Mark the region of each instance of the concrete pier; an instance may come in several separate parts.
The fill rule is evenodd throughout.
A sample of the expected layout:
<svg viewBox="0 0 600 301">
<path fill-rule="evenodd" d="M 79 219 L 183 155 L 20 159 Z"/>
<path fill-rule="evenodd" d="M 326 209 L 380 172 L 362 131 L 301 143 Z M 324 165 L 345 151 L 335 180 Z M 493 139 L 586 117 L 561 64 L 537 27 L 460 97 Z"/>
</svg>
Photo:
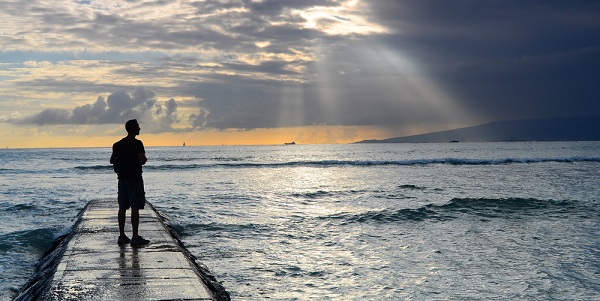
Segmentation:
<svg viewBox="0 0 600 301">
<path fill-rule="evenodd" d="M 140 210 L 140 234 L 151 241 L 149 245 L 138 247 L 128 245 L 118 246 L 117 239 L 119 234 L 116 216 L 118 210 L 116 200 L 96 200 L 89 203 L 82 211 L 71 232 L 56 243 L 53 249 L 40 261 L 37 273 L 25 287 L 17 300 L 88 300 L 92 301 L 139 300 L 230 300 L 229 295 L 204 266 L 198 263 L 164 223 L 164 219 L 148 202 L 145 210 Z M 126 230 L 130 237 L 130 220 L 128 215 Z"/>
</svg>

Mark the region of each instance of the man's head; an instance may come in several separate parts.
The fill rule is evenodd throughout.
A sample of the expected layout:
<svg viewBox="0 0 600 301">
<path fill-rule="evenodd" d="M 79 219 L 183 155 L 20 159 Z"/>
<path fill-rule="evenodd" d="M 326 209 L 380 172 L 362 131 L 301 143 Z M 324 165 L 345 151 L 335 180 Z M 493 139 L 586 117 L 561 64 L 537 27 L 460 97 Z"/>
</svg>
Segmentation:
<svg viewBox="0 0 600 301">
<path fill-rule="evenodd" d="M 125 128 L 129 135 L 134 134 L 136 135 L 139 134 L 140 127 L 136 119 L 132 119 L 132 120 L 127 121 L 125 125 Z"/>
</svg>

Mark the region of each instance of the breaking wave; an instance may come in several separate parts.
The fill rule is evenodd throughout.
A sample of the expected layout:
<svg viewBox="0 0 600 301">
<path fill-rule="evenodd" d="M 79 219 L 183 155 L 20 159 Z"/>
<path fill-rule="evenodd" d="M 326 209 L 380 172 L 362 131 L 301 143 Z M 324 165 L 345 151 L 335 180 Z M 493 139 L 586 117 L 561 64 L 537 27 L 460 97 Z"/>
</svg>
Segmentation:
<svg viewBox="0 0 600 301">
<path fill-rule="evenodd" d="M 474 198 L 456 198 L 445 204 L 439 205 L 430 204 L 414 209 L 378 210 L 359 213 L 340 213 L 321 218 L 341 221 L 343 223 L 381 223 L 404 222 L 418 222 L 427 221 L 436 222 L 462 218 L 466 216 L 472 216 L 485 220 L 500 218 L 504 219 L 509 218 L 516 219 L 540 216 L 547 218 L 561 218 L 574 215 L 580 218 L 592 218 L 600 214 L 600 210 L 589 204 L 577 201 L 561 200 L 563 201 L 519 198 L 498 199 Z"/>
<path fill-rule="evenodd" d="M 438 165 L 497 165 L 520 164 L 551 163 L 564 163 L 593 162 L 600 163 L 600 157 L 574 157 L 570 158 L 519 158 L 485 159 L 449 158 L 426 159 L 406 160 L 372 161 L 332 160 L 308 161 L 272 162 L 265 163 L 245 162 L 231 159 L 225 160 L 216 160 L 210 163 L 174 164 L 165 164 L 155 165 L 151 163 L 144 166 L 144 170 L 157 170 L 155 171 L 167 170 L 200 169 L 207 168 L 266 168 L 291 167 L 329 167 L 352 166 L 360 167 L 379 166 L 415 166 Z M 101 171 L 113 169 L 111 165 L 92 165 L 90 166 L 76 166 L 75 169 L 86 171 Z"/>
<path fill-rule="evenodd" d="M 0 252 L 5 252 L 17 248 L 23 249 L 24 248 L 32 248 L 40 252 L 47 250 L 50 247 L 55 236 L 53 229 L 47 228 L 40 229 L 26 230 L 0 235 Z"/>
<path fill-rule="evenodd" d="M 419 159 L 413 160 L 368 161 L 334 160 L 308 161 L 299 161 L 275 163 L 238 163 L 216 164 L 220 166 L 243 167 L 271 167 L 308 166 L 323 167 L 348 165 L 353 166 L 374 166 L 393 165 L 400 166 L 423 165 L 441 164 L 458 165 L 492 165 L 515 164 L 540 163 L 552 162 L 561 163 L 590 162 L 600 162 L 600 157 L 575 157 L 573 158 L 515 158 L 493 159 L 478 159 L 456 158 Z"/>
</svg>

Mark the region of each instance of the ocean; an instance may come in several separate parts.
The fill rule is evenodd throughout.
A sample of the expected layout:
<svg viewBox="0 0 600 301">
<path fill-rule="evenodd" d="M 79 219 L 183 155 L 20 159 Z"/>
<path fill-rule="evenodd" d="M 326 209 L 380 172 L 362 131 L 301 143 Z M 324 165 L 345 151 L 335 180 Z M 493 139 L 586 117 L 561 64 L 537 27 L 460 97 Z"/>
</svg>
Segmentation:
<svg viewBox="0 0 600 301">
<path fill-rule="evenodd" d="M 147 200 L 170 218 L 186 247 L 207 266 L 236 300 L 600 300 L 600 142 L 516 142 L 506 143 L 388 144 L 179 147 L 146 147 L 148 162 L 143 169 Z M 32 275 L 37 261 L 57 237 L 68 232 L 80 210 L 92 199 L 116 198 L 117 180 L 109 163 L 110 151 L 110 147 L 71 149 L 0 149 L 0 300 L 11 300 Z"/>
</svg>

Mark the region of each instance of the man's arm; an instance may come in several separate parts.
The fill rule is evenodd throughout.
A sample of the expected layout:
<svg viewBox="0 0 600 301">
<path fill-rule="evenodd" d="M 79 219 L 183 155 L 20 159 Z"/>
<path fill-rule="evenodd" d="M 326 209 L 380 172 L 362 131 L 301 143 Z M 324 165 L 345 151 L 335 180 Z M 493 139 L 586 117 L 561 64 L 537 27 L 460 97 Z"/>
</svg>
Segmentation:
<svg viewBox="0 0 600 301">
<path fill-rule="evenodd" d="M 134 140 L 138 143 L 137 148 L 138 155 L 139 161 L 143 166 L 147 161 L 147 158 L 145 154 L 145 150 L 143 144 L 140 140 Z"/>
<path fill-rule="evenodd" d="M 114 164 L 115 163 L 115 159 L 119 156 L 118 143 L 119 142 L 117 142 L 113 144 L 112 149 L 112 153 L 110 159 L 110 164 Z"/>
<path fill-rule="evenodd" d="M 147 158 L 145 154 L 146 153 L 141 152 L 143 153 L 138 153 L 139 160 L 142 165 L 143 165 L 147 162 Z"/>
</svg>

